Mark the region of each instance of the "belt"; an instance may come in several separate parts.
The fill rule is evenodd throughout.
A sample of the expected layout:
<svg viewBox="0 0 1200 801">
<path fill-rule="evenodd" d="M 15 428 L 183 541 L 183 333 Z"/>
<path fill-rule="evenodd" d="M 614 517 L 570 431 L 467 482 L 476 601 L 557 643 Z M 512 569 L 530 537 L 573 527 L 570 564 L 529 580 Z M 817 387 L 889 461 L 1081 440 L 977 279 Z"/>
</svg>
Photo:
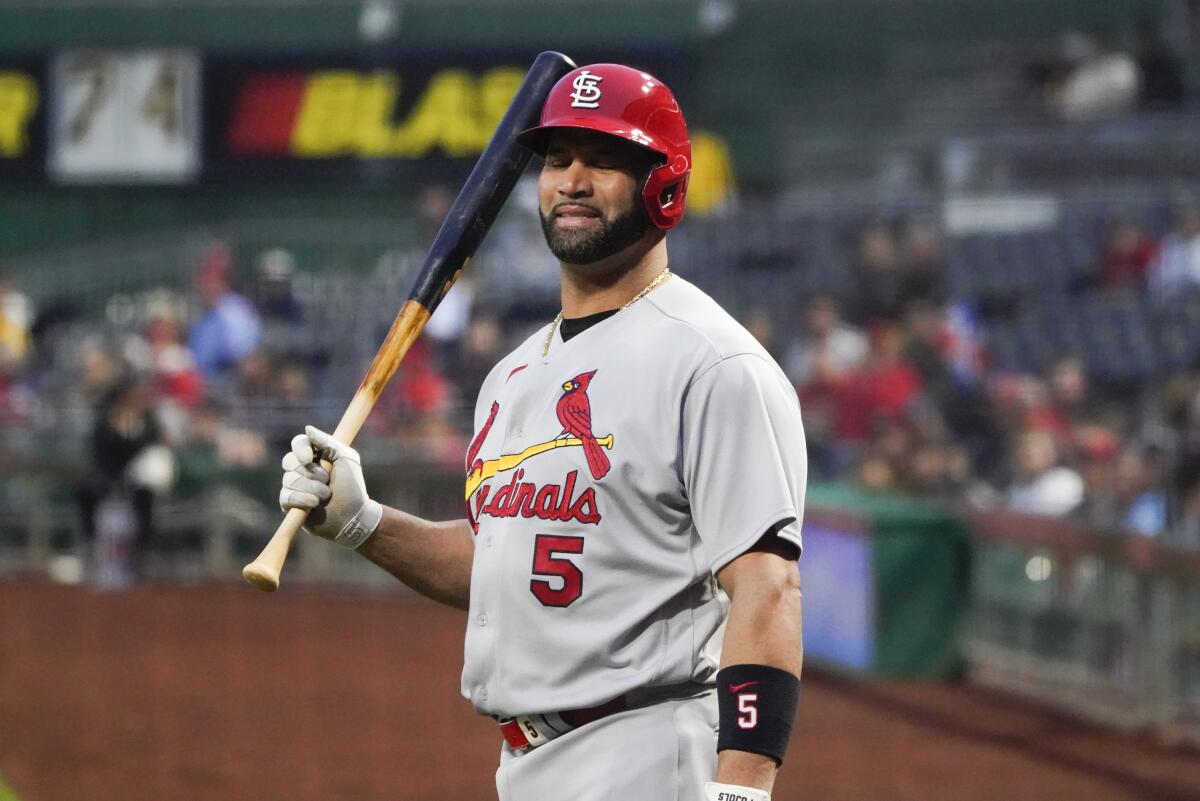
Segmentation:
<svg viewBox="0 0 1200 801">
<path fill-rule="evenodd" d="M 506 742 L 514 750 L 533 749 L 574 729 L 629 708 L 627 696 L 623 695 L 602 704 L 587 708 L 551 713 L 518 716 L 498 719 L 499 726 Z"/>
</svg>

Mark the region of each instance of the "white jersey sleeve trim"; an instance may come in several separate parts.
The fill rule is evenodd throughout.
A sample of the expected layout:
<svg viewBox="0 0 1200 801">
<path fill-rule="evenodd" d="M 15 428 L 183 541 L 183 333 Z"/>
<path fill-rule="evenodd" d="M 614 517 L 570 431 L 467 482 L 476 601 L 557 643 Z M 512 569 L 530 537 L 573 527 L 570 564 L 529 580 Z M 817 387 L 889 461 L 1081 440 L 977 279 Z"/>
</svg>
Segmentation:
<svg viewBox="0 0 1200 801">
<path fill-rule="evenodd" d="M 793 507 L 785 507 L 767 516 L 760 525 L 748 528 L 736 541 L 734 545 L 721 552 L 712 560 L 711 571 L 715 575 L 731 562 L 745 553 L 757 542 L 774 531 L 775 536 L 792 544 L 802 551 L 802 540 L 797 523 L 799 518 Z"/>
</svg>

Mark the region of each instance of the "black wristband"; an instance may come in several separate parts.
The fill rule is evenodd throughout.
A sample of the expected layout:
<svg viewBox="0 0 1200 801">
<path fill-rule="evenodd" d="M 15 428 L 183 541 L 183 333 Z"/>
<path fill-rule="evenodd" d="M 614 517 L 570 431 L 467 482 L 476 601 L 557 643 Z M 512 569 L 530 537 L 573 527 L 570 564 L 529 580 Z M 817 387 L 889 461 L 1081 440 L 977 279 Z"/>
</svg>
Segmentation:
<svg viewBox="0 0 1200 801">
<path fill-rule="evenodd" d="M 781 764 L 790 738 L 800 694 L 800 680 L 790 672 L 771 666 L 756 664 L 740 664 L 721 669 L 717 675 L 717 688 L 720 725 L 717 750 L 740 750 L 767 756 Z"/>
</svg>

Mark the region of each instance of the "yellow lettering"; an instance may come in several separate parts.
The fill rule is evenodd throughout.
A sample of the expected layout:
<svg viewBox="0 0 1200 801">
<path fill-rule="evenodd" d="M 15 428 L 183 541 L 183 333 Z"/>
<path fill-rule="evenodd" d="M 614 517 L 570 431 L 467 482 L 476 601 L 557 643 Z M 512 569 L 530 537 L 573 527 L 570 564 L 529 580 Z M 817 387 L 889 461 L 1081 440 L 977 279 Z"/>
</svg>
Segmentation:
<svg viewBox="0 0 1200 801">
<path fill-rule="evenodd" d="M 466 71 L 450 69 L 435 74 L 423 96 L 419 100 L 408 118 L 395 133 L 393 155 L 405 157 L 424 157 L 434 148 L 439 148 L 449 157 L 464 157 L 480 151 L 486 142 L 486 135 L 481 140 L 476 86 L 475 82 Z"/>
<path fill-rule="evenodd" d="M 0 72 L 0 158 L 14 158 L 23 155 L 27 146 L 26 128 L 28 122 L 38 107 L 38 88 L 34 80 L 25 74 L 14 72 Z"/>
<path fill-rule="evenodd" d="M 307 81 L 291 142 L 293 153 L 301 158 L 320 158 L 350 155 L 353 149 L 356 130 L 356 115 L 360 85 L 360 75 L 351 71 L 330 71 L 313 74 Z"/>
<path fill-rule="evenodd" d="M 508 67 L 501 67 L 490 70 L 481 77 L 479 87 L 480 112 L 479 119 L 482 135 L 481 148 L 485 145 L 506 112 L 524 77 L 524 73 L 519 69 Z"/>
<path fill-rule="evenodd" d="M 357 155 L 369 158 L 391 156 L 395 134 L 391 121 L 400 87 L 400 80 L 394 73 L 379 72 L 360 78 L 355 114 L 355 142 Z"/>
<path fill-rule="evenodd" d="M 328 158 L 352 155 L 367 158 L 423 158 L 436 149 L 451 157 L 464 157 L 480 153 L 506 111 L 524 76 L 520 69 L 501 67 L 490 70 L 477 79 L 464 70 L 450 69 L 435 73 L 402 124 L 394 125 L 393 120 L 402 78 L 389 70 L 364 75 L 350 71 L 327 71 L 313 74 L 307 81 L 291 142 L 293 154 L 303 158 Z"/>
</svg>

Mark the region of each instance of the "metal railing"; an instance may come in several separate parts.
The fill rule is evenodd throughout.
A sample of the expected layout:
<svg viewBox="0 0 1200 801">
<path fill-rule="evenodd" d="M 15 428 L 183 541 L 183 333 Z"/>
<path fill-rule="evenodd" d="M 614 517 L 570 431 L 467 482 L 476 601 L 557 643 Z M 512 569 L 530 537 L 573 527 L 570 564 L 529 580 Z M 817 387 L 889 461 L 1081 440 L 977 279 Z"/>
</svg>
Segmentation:
<svg viewBox="0 0 1200 801">
<path fill-rule="evenodd" d="M 171 581 L 213 580 L 237 581 L 242 566 L 256 555 L 278 524 L 281 514 L 272 493 L 277 483 L 277 469 L 231 469 L 190 497 L 164 495 L 154 504 L 154 535 L 139 557 L 146 577 Z M 63 461 L 25 462 L 19 464 L 19 476 L 0 484 L 0 499 L 11 511 L 0 524 L 0 577 L 12 572 L 56 574 L 55 562 L 66 559 L 78 568 L 72 580 L 95 580 L 100 543 L 86 539 L 73 492 L 84 476 L 79 466 Z M 418 464 L 376 466 L 368 475 L 373 494 L 391 504 L 430 519 L 451 519 L 462 516 L 462 477 L 442 469 L 424 469 Z M 398 582 L 351 552 L 306 536 L 297 539 L 287 566 L 286 581 L 301 583 L 330 583 L 369 589 L 404 590 Z"/>
<path fill-rule="evenodd" d="M 975 573 L 972 584 L 971 625 L 966 648 L 973 679 L 1121 729 L 1154 729 L 1167 738 L 1200 741 L 1200 554 L 1134 535 L 1095 532 L 1057 520 L 989 512 L 971 517 L 975 541 Z"/>
</svg>

